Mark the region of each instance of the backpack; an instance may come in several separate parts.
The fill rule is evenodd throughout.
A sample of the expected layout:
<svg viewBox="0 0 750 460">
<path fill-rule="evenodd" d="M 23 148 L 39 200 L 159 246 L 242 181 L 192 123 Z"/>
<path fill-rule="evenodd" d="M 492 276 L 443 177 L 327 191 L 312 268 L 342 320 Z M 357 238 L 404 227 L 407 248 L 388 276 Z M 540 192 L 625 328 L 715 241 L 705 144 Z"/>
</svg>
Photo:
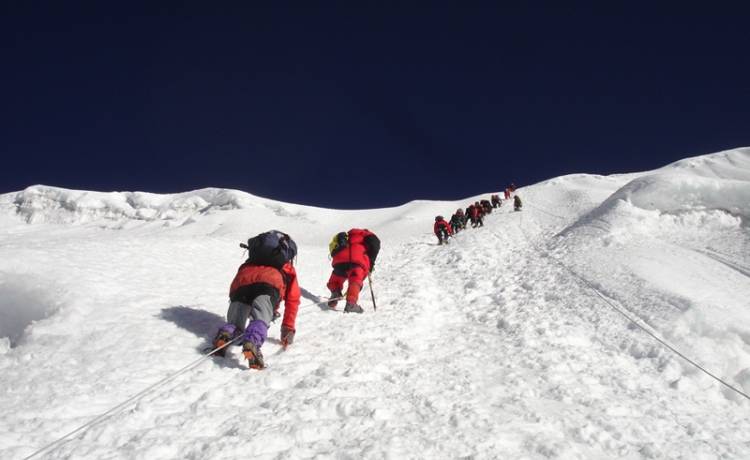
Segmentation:
<svg viewBox="0 0 750 460">
<path fill-rule="evenodd" d="M 340 232 L 334 236 L 332 241 L 329 245 L 330 256 L 333 257 L 337 254 L 342 250 L 349 246 L 348 236 L 348 232 Z"/>
<path fill-rule="evenodd" d="M 240 246 L 248 250 L 248 258 L 246 263 L 253 265 L 257 265 L 268 266 L 280 269 L 288 262 L 292 262 L 297 253 L 297 248 L 296 244 L 288 234 L 275 230 L 262 233 L 252 238 L 248 239 L 247 245 L 241 243 Z"/>
</svg>

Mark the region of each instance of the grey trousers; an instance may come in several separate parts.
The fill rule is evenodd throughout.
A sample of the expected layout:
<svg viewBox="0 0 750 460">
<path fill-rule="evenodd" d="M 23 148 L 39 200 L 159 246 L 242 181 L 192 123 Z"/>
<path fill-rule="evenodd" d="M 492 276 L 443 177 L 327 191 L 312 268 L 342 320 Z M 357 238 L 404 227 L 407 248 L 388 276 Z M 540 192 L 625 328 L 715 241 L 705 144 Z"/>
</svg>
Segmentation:
<svg viewBox="0 0 750 460">
<path fill-rule="evenodd" d="M 227 321 L 235 325 L 238 331 L 244 332 L 246 328 L 248 318 L 255 320 L 260 319 L 269 327 L 273 317 L 274 304 L 272 305 L 271 297 L 267 295 L 259 295 L 253 301 L 251 305 L 238 301 L 234 301 L 230 303 L 227 314 Z"/>
</svg>

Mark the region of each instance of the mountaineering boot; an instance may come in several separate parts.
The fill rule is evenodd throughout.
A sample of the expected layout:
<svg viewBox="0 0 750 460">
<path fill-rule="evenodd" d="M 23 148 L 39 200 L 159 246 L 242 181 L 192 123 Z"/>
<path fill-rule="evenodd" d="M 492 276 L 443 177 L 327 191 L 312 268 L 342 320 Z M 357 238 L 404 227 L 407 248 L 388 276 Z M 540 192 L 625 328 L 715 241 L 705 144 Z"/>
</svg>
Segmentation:
<svg viewBox="0 0 750 460">
<path fill-rule="evenodd" d="M 248 361 L 248 366 L 253 369 L 262 370 L 265 366 L 263 357 L 259 349 L 254 342 L 243 342 L 243 353 L 245 357 Z"/>
<path fill-rule="evenodd" d="M 217 350 L 210 354 L 216 356 L 225 357 L 226 353 L 228 347 L 224 347 L 227 342 L 231 341 L 233 337 L 228 332 L 224 331 L 220 331 L 215 339 L 213 343 L 213 350 Z M 225 348 L 219 348 L 223 347 Z"/>
<path fill-rule="evenodd" d="M 332 291 L 331 296 L 327 305 L 331 308 L 336 308 L 338 302 L 342 297 L 342 291 L 338 290 L 334 290 L 336 291 Z"/>
<path fill-rule="evenodd" d="M 234 334 L 236 327 L 232 324 L 226 324 L 220 328 L 213 342 L 213 350 L 217 350 L 213 352 L 212 351 L 211 355 L 222 357 L 226 356 L 226 353 L 228 346 L 223 346 L 230 342 L 234 339 Z"/>
<path fill-rule="evenodd" d="M 348 303 L 348 301 L 344 309 L 344 313 L 352 313 L 350 312 L 357 313 L 363 313 L 363 309 L 358 304 L 352 303 Z"/>
</svg>

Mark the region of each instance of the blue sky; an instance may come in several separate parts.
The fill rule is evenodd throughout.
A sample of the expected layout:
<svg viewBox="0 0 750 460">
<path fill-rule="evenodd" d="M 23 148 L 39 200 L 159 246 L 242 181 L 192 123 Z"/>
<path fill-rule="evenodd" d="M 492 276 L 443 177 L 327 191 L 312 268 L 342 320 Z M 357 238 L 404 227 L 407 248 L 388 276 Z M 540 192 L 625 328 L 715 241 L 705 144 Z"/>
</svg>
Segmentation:
<svg viewBox="0 0 750 460">
<path fill-rule="evenodd" d="M 369 208 L 399 205 L 415 199 L 457 199 L 503 190 L 510 182 L 525 185 L 572 172 L 607 174 L 648 170 L 690 156 L 750 145 L 750 41 L 747 37 L 748 2 L 534 2 L 387 2 L 289 2 L 259 5 L 255 2 L 7 2 L 0 3 L 0 151 L 4 160 L 0 175 L 0 194 L 39 184 L 85 190 L 172 193 L 207 187 L 233 188 L 273 199 L 332 208 Z"/>
</svg>

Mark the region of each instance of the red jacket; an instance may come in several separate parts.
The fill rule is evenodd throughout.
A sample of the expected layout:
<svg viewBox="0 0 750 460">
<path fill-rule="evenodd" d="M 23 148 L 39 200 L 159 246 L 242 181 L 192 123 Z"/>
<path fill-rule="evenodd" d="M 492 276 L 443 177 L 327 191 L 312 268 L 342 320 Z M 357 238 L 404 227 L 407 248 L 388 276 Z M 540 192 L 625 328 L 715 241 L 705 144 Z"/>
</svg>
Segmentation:
<svg viewBox="0 0 750 460">
<path fill-rule="evenodd" d="M 437 237 L 438 235 L 438 229 L 441 225 L 445 227 L 450 235 L 453 235 L 452 230 L 449 224 L 445 220 L 441 220 L 434 223 L 434 232 Z"/>
<path fill-rule="evenodd" d="M 256 265 L 244 264 L 240 266 L 236 275 L 230 286 L 230 298 L 234 291 L 242 287 L 258 283 L 265 283 L 272 286 L 277 289 L 280 295 L 279 304 L 283 299 L 284 303 L 284 311 L 282 327 L 295 331 L 295 323 L 300 301 L 301 294 L 297 279 L 296 269 L 289 262 L 280 270 L 272 267 Z M 280 305 L 276 305 L 274 311 L 279 309 Z M 284 276 L 281 275 L 283 270 Z"/>
<path fill-rule="evenodd" d="M 379 251 L 379 241 L 373 232 L 365 229 L 352 229 L 348 232 L 348 246 L 336 254 L 332 259 L 332 266 L 341 263 L 353 263 L 361 266 L 366 270 L 371 270 Z M 365 239 L 372 241 L 377 241 L 377 247 L 372 246 Z"/>
</svg>

